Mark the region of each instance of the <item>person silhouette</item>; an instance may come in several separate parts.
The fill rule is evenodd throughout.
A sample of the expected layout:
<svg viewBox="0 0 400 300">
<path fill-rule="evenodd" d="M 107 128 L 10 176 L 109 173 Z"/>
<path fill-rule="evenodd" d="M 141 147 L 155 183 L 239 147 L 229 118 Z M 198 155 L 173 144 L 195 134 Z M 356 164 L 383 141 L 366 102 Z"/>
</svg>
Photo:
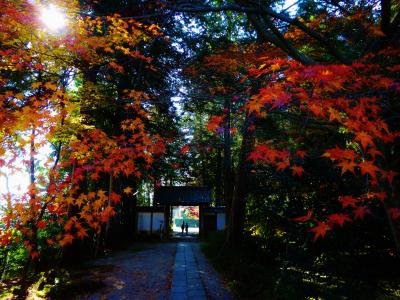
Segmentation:
<svg viewBox="0 0 400 300">
<path fill-rule="evenodd" d="M 185 222 L 183 221 L 181 225 L 181 227 L 182 233 L 181 233 L 183 237 L 185 226 Z"/>
<path fill-rule="evenodd" d="M 185 227 L 186 235 L 188 235 L 188 231 L 189 225 L 188 227 L 188 222 L 186 222 Z"/>
<path fill-rule="evenodd" d="M 163 221 L 160 221 L 160 225 L 159 229 L 160 237 L 161 241 L 163 239 L 164 227 Z"/>
</svg>

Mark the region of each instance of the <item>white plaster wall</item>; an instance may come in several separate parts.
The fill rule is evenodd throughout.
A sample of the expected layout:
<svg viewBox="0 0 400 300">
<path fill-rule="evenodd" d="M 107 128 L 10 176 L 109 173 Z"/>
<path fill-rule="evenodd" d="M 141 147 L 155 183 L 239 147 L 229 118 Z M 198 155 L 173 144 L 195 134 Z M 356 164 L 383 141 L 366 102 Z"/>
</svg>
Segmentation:
<svg viewBox="0 0 400 300">
<path fill-rule="evenodd" d="M 138 215 L 138 227 L 137 227 L 139 232 L 142 231 L 150 231 L 151 217 L 151 213 L 147 212 L 139 212 Z"/>
<path fill-rule="evenodd" d="M 163 226 L 165 226 L 164 221 L 164 213 L 160 212 L 157 212 L 153 213 L 153 232 L 155 232 L 159 230 L 160 229 L 160 225 L 162 222 Z"/>
</svg>

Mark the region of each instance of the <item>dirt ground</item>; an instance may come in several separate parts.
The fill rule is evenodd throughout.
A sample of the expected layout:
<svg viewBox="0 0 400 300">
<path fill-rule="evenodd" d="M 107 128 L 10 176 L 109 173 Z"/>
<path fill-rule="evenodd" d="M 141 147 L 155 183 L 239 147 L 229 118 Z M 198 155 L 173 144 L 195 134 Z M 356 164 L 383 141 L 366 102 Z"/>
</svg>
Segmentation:
<svg viewBox="0 0 400 300">
<path fill-rule="evenodd" d="M 150 244 L 136 245 L 130 249 L 112 254 L 104 258 L 98 259 L 73 274 L 73 283 L 71 287 L 72 294 L 67 296 L 68 299 L 131 299 L 144 300 L 167 299 L 171 285 L 172 270 L 176 249 L 176 243 L 161 243 L 157 244 Z"/>
</svg>

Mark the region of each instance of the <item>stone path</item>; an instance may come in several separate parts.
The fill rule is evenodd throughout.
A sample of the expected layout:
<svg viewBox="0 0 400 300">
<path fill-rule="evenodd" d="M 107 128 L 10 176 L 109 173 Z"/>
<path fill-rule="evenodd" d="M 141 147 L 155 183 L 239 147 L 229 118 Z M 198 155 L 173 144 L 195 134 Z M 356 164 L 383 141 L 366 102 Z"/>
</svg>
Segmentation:
<svg viewBox="0 0 400 300">
<path fill-rule="evenodd" d="M 72 288 L 79 293 L 72 295 L 65 295 L 65 299 L 86 299 L 95 300 L 100 299 L 167 300 L 200 300 L 204 299 L 219 300 L 230 300 L 234 299 L 221 278 L 204 256 L 200 249 L 200 244 L 196 242 L 183 240 L 175 243 L 146 244 L 140 249 L 117 252 L 107 257 L 95 260 L 88 268 L 83 269 L 82 273 L 77 276 L 81 284 Z M 85 290 L 84 286 L 85 282 L 98 287 L 93 290 Z"/>
<path fill-rule="evenodd" d="M 170 300 L 184 300 L 188 299 L 192 300 L 215 299 L 229 300 L 234 298 L 233 297 L 226 288 L 219 275 L 215 272 L 210 264 L 206 260 L 204 256 L 200 251 L 198 243 L 184 242 L 179 242 L 177 245 L 172 281 Z"/>
<path fill-rule="evenodd" d="M 206 292 L 203 283 L 202 283 L 199 270 L 197 266 L 191 245 L 191 243 L 184 243 L 180 242 L 177 246 L 177 252 L 176 252 L 171 291 L 171 300 L 184 300 L 189 299 L 194 300 L 207 299 Z"/>
</svg>

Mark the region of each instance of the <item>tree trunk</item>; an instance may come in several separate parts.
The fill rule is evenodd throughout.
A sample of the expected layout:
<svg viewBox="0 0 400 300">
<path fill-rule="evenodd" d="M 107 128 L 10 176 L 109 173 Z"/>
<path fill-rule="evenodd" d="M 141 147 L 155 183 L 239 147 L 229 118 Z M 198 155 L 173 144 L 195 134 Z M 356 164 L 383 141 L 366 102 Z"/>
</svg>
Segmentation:
<svg viewBox="0 0 400 300">
<path fill-rule="evenodd" d="M 110 229 L 112 221 L 112 217 L 110 217 L 107 221 L 105 228 L 105 232 L 104 247 L 105 248 L 112 244 L 112 241 L 110 241 Z M 109 181 L 108 200 L 108 206 L 111 206 L 111 194 L 113 191 L 113 176 L 111 172 L 110 171 L 109 177 Z"/>
<path fill-rule="evenodd" d="M 222 201 L 222 197 L 223 193 L 222 188 L 222 149 L 219 145 L 217 148 L 217 154 L 216 161 L 217 159 L 216 168 L 216 173 L 215 171 L 216 177 L 215 184 L 216 184 L 215 188 L 215 192 L 216 206 L 220 206 Z"/>
<path fill-rule="evenodd" d="M 245 217 L 246 198 L 248 191 L 248 180 L 250 167 L 250 163 L 247 158 L 254 145 L 253 133 L 248 130 L 249 126 L 252 122 L 253 117 L 251 115 L 246 118 L 244 125 L 242 144 L 241 144 L 238 169 L 236 173 L 235 184 L 235 189 L 231 209 L 229 226 L 228 227 L 227 242 L 229 245 L 236 246 L 240 244 L 242 240 L 244 227 Z"/>
<path fill-rule="evenodd" d="M 136 192 L 139 187 L 137 183 L 131 177 L 131 180 L 127 180 L 127 186 L 129 181 L 131 186 L 135 192 L 129 195 L 122 196 L 121 209 L 121 216 L 122 230 L 123 236 L 134 238 L 136 230 L 135 215 L 136 208 L 137 204 L 137 196 Z"/>
<path fill-rule="evenodd" d="M 230 111 L 231 107 L 230 103 L 230 99 L 225 98 L 224 105 L 225 116 L 224 131 L 224 203 L 226 207 L 227 214 L 229 214 L 232 203 L 233 189 L 232 163 L 231 142 L 231 134 L 230 130 L 231 128 Z"/>
</svg>

